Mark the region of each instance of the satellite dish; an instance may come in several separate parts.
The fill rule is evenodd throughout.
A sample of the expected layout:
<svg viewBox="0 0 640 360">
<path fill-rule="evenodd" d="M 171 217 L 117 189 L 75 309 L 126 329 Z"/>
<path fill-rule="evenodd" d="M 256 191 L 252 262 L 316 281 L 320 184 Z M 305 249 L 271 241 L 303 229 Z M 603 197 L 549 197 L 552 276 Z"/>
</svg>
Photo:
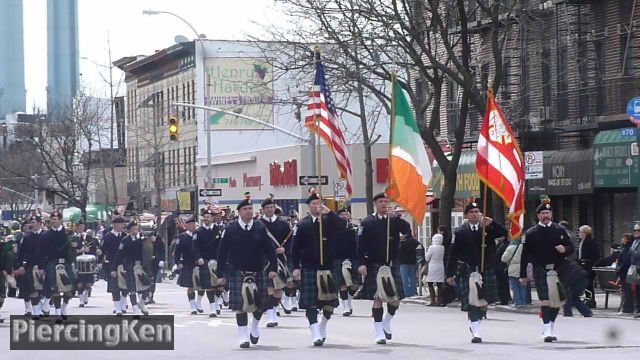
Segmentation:
<svg viewBox="0 0 640 360">
<path fill-rule="evenodd" d="M 179 44 L 177 43 L 189 42 L 189 39 L 182 35 L 178 35 L 174 37 L 175 43 Z"/>
</svg>

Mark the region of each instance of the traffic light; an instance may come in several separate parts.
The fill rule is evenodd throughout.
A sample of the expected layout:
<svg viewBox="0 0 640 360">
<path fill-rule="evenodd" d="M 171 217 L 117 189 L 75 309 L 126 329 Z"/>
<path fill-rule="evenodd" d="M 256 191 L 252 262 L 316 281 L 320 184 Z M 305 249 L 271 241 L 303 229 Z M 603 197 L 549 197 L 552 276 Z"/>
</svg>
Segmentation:
<svg viewBox="0 0 640 360">
<path fill-rule="evenodd" d="M 169 118 L 169 132 L 170 140 L 173 141 L 178 141 L 179 125 L 179 119 L 177 114 L 173 113 L 172 113 Z"/>
</svg>

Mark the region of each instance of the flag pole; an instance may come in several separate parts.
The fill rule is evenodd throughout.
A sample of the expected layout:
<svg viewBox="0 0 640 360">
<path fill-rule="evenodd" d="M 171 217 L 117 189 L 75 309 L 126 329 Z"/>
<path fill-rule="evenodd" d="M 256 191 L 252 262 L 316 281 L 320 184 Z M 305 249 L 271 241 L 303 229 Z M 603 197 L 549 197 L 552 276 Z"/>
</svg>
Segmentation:
<svg viewBox="0 0 640 360">
<path fill-rule="evenodd" d="M 319 215 L 319 238 L 320 266 L 324 265 L 323 246 L 323 222 L 322 207 L 323 203 L 322 192 L 322 182 L 321 177 L 322 171 L 321 156 L 321 152 L 320 121 L 320 116 L 316 114 L 314 118 L 317 133 L 315 146 L 316 146 L 317 159 L 316 174 L 315 174 L 318 181 L 318 196 L 320 199 L 320 203 L 321 207 Z M 316 45 L 314 52 L 314 56 L 316 67 L 319 62 L 320 47 Z M 313 92 L 315 89 L 312 89 Z"/>
<path fill-rule="evenodd" d="M 486 248 L 486 231 L 485 227 L 482 223 L 482 228 L 481 257 L 480 273 L 482 274 L 484 272 L 484 268 Z M 481 223 L 487 211 L 488 191 L 488 186 L 486 182 L 483 182 L 483 209 Z M 487 92 L 488 100 L 491 100 L 493 97 L 493 92 L 491 88 Z M 485 180 L 487 177 L 485 175 Z"/>
<path fill-rule="evenodd" d="M 391 74 L 392 86 L 391 112 L 390 135 L 390 140 L 388 150 L 388 163 L 390 168 L 391 164 L 392 148 L 393 144 L 396 113 L 395 109 L 396 107 L 396 89 L 397 75 L 394 69 Z M 386 213 L 387 220 L 386 233 L 386 261 L 388 265 L 390 261 L 390 249 L 391 215 Z M 388 177 L 388 188 L 391 188 L 392 174 L 391 170 L 389 167 Z"/>
</svg>

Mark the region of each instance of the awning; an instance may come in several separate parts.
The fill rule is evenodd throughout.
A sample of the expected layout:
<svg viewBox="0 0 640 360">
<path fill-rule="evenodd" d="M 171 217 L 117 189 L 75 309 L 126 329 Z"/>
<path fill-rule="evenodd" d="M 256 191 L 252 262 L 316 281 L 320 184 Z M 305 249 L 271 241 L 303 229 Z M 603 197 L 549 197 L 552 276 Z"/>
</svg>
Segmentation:
<svg viewBox="0 0 640 360">
<path fill-rule="evenodd" d="M 457 170 L 457 176 L 455 198 L 475 198 L 480 197 L 480 183 L 476 173 L 475 165 L 476 151 L 474 150 L 469 150 L 465 151 L 462 151 Z M 440 198 L 444 182 L 444 177 L 442 172 L 436 162 L 434 162 L 433 171 L 433 177 L 430 185 L 435 198 Z"/>
<path fill-rule="evenodd" d="M 542 195 L 568 195 L 587 194 L 593 192 L 593 149 L 584 149 L 582 150 L 550 151 L 544 151 L 543 156 L 543 169 L 544 179 L 537 179 L 527 180 L 527 193 L 528 197 Z"/>
<path fill-rule="evenodd" d="M 640 180 L 637 137 L 637 128 L 624 128 L 599 132 L 594 139 L 594 186 L 598 188 L 627 187 L 636 187 Z"/>
</svg>

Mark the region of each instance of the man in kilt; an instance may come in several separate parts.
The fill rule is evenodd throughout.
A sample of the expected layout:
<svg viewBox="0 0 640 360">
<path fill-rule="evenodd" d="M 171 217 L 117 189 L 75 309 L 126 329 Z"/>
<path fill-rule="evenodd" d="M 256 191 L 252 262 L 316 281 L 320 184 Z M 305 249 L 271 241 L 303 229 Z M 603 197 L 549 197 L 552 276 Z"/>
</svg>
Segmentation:
<svg viewBox="0 0 640 360">
<path fill-rule="evenodd" d="M 127 230 L 128 234 L 121 240 L 114 262 L 116 269 L 121 265 L 123 266 L 126 283 L 126 289 L 129 293 L 129 298 L 132 305 L 134 315 L 141 315 L 139 314 L 150 315 L 143 300 L 147 296 L 151 283 L 142 266 L 143 256 L 143 241 L 139 233 L 139 225 L 135 222 L 130 222 L 127 226 Z M 112 270 L 111 277 L 116 279 L 117 275 L 116 270 Z M 140 293 L 140 298 L 137 297 Z"/>
<path fill-rule="evenodd" d="M 197 265 L 203 265 L 204 261 L 196 264 L 197 260 L 194 247 L 194 242 L 197 237 L 196 229 L 197 223 L 195 217 L 191 217 L 185 221 L 186 231 L 180 234 L 176 241 L 174 256 L 174 261 L 180 271 L 177 283 L 180 287 L 187 288 L 187 297 L 189 301 L 192 315 L 196 315 L 204 311 L 196 300 L 196 295 L 193 282 L 193 270 L 197 269 Z M 198 290 L 199 301 L 204 294 L 204 291 Z"/>
<path fill-rule="evenodd" d="M 400 217 L 396 216 L 385 193 L 379 193 L 372 198 L 377 212 L 362 220 L 360 227 L 357 248 L 358 272 L 366 277 L 366 299 L 373 299 L 372 313 L 377 344 L 386 344 L 386 341 L 392 339 L 391 321 L 399 307 L 400 302 L 404 297 L 401 274 L 400 276 L 398 257 L 400 253 L 399 249 L 401 235 L 411 235 L 410 224 Z M 378 289 L 377 280 L 379 271 L 382 266 L 389 266 L 394 282 L 394 294 L 387 294 L 393 298 L 392 302 L 381 298 L 382 292 L 388 293 L 386 289 Z M 387 313 L 383 315 L 383 301 L 387 303 Z M 387 241 L 387 232 L 390 236 Z"/>
<path fill-rule="evenodd" d="M 84 274 L 78 273 L 77 276 L 76 285 L 79 301 L 79 307 L 83 307 L 88 304 L 88 296 L 91 290 L 91 288 L 94 282 L 94 274 Z M 92 255 L 96 256 L 97 246 L 97 240 L 92 235 L 92 231 L 88 230 L 87 232 L 77 234 L 78 238 L 77 242 L 78 246 L 76 250 L 78 256 L 83 255 Z"/>
<path fill-rule="evenodd" d="M 267 292 L 267 279 L 264 272 L 265 258 L 268 262 L 268 276 L 270 281 L 277 276 L 276 269 L 277 258 L 274 244 L 268 235 L 266 226 L 262 223 L 253 220 L 253 208 L 250 198 L 246 198 L 237 207 L 239 219 L 229 223 L 223 233 L 217 257 L 219 284 L 223 285 L 228 281 L 230 290 L 229 307 L 236 312 L 236 319 L 239 330 L 240 348 L 249 348 L 251 344 L 257 344 L 259 340 L 259 322 L 265 309 L 273 306 Z M 249 330 L 248 323 L 248 312 L 252 312 L 253 320 Z"/>
<path fill-rule="evenodd" d="M 322 346 L 326 340 L 326 331 L 328 322 L 333 314 L 333 310 L 339 305 L 335 280 L 336 276 L 333 272 L 333 267 L 336 251 L 336 235 L 346 227 L 347 223 L 323 204 L 319 196 L 312 190 L 307 202 L 310 214 L 299 222 L 294 230 L 292 247 L 293 269 L 293 279 L 300 281 L 300 306 L 305 309 L 306 315 L 309 323 L 314 346 Z M 325 282 L 326 291 L 322 291 L 318 288 L 319 278 L 323 273 L 326 275 L 331 274 L 332 279 Z M 320 244 L 320 216 L 322 216 L 322 248 Z M 322 309 L 322 315 L 318 324 L 318 309 Z"/>
<path fill-rule="evenodd" d="M 103 236 L 101 248 L 96 252 L 104 256 L 102 265 L 104 273 L 107 278 L 107 292 L 111 293 L 112 298 L 114 305 L 113 313 L 119 316 L 126 312 L 126 298 L 128 295 L 128 291 L 119 288 L 117 278 L 112 277 L 111 273 L 118 270 L 115 261 L 121 242 L 125 235 L 124 233 L 125 221 L 122 217 L 114 217 L 112 221 L 112 229 Z"/>
<path fill-rule="evenodd" d="M 164 267 L 165 251 L 165 247 L 163 242 L 155 231 L 145 233 L 141 233 L 144 237 L 142 238 L 143 242 L 143 266 L 151 282 L 151 286 L 148 292 L 148 297 L 144 297 L 145 304 L 155 304 L 154 297 L 156 287 L 157 277 L 160 269 Z"/>
<path fill-rule="evenodd" d="M 77 239 L 70 238 L 68 233 L 62 224 L 62 213 L 58 211 L 54 211 L 50 216 L 51 228 L 45 232 L 41 240 L 41 254 L 39 267 L 46 269 L 45 285 L 43 291 L 45 297 L 44 301 L 48 301 L 49 298 L 53 298 L 56 316 L 61 316 L 62 321 L 67 319 L 67 309 L 69 301 L 73 296 L 76 279 L 72 264 L 75 259 L 75 251 L 78 245 Z"/>
<path fill-rule="evenodd" d="M 44 280 L 45 270 L 41 268 L 37 273 L 38 279 L 34 279 L 34 267 L 40 263 L 39 256 L 40 256 L 39 249 L 42 236 L 44 233 L 42 226 L 42 218 L 38 215 L 34 215 L 29 218 L 30 231 L 25 233 L 21 241 L 19 242 L 16 256 L 15 273 L 17 277 L 20 292 L 25 304 L 25 315 L 32 315 L 37 318 L 42 315 L 42 307 L 40 303 L 40 298 L 42 294 L 42 281 L 38 280 Z M 36 281 L 38 284 L 36 290 Z"/>
<path fill-rule="evenodd" d="M 348 209 L 344 208 L 338 211 L 338 215 L 347 222 L 347 227 L 338 233 L 336 239 L 336 259 L 334 262 L 334 273 L 336 277 L 336 283 L 339 288 L 339 295 L 342 305 L 342 316 L 350 316 L 353 312 L 353 308 L 351 302 L 358 286 L 358 275 L 355 269 L 356 264 L 352 263 L 356 260 L 356 255 L 358 232 L 358 227 L 351 223 L 351 215 Z M 343 275 L 343 265 L 346 266 L 345 261 L 351 263 L 350 269 L 344 268 L 351 273 L 351 282 L 350 286 L 347 285 L 346 280 Z"/>
<path fill-rule="evenodd" d="M 479 300 L 484 300 L 488 304 L 494 302 L 497 297 L 496 277 L 493 269 L 497 260 L 496 254 L 497 248 L 495 240 L 500 237 L 507 237 L 507 232 L 504 226 L 487 217 L 483 217 L 476 201 L 468 203 L 463 211 L 468 222 L 464 224 L 455 230 L 451 245 L 450 253 L 446 268 L 447 282 L 453 286 L 455 276 L 455 282 L 459 288 L 462 305 L 460 310 L 467 311 L 472 335 L 471 343 L 478 343 L 482 342 L 480 331 L 481 320 L 486 316 L 487 306 L 475 306 L 470 304 L 469 294 L 470 278 L 472 274 L 479 273 L 482 278 L 482 291 L 478 293 Z M 482 247 L 482 235 L 485 231 L 485 248 Z M 484 268 L 482 262 L 482 251 L 484 251 Z"/>
<path fill-rule="evenodd" d="M 527 268 L 528 263 L 533 264 L 533 272 L 537 294 L 541 304 L 541 316 L 543 323 L 543 342 L 551 342 L 557 340 L 554 331 L 554 326 L 560 307 L 552 307 L 547 280 L 548 272 L 553 271 L 560 272 L 560 266 L 569 260 L 565 259 L 574 252 L 575 248 L 565 228 L 552 221 L 553 214 L 551 204 L 545 201 L 536 208 L 537 217 L 540 223 L 526 231 L 523 246 L 521 258 L 520 282 L 524 287 L 528 283 Z"/>
<path fill-rule="evenodd" d="M 194 250 L 198 265 L 195 271 L 199 271 L 201 287 L 206 290 L 206 295 L 209 301 L 211 310 L 209 317 L 216 317 L 220 314 L 221 306 L 219 300 L 222 294 L 223 289 L 212 282 L 211 274 L 209 268 L 209 261 L 216 261 L 220 240 L 221 230 L 218 226 L 213 224 L 214 214 L 214 210 L 207 209 L 202 212 L 203 225 L 196 230 L 197 237 L 194 241 Z"/>
<path fill-rule="evenodd" d="M 290 275 L 290 271 L 287 267 L 288 263 L 287 253 L 290 253 L 292 230 L 287 222 L 279 218 L 276 214 L 276 206 L 272 195 L 262 202 L 261 206 L 263 211 L 263 215 L 258 221 L 262 222 L 268 230 L 275 247 L 278 260 L 283 266 L 283 268 L 277 266 L 279 279 L 289 287 L 293 287 L 293 281 Z M 267 285 L 267 289 L 272 306 L 266 310 L 267 320 L 266 327 L 275 327 L 278 325 L 277 308 L 281 301 L 283 293 L 283 289 L 275 287 L 275 283 Z"/>
</svg>

